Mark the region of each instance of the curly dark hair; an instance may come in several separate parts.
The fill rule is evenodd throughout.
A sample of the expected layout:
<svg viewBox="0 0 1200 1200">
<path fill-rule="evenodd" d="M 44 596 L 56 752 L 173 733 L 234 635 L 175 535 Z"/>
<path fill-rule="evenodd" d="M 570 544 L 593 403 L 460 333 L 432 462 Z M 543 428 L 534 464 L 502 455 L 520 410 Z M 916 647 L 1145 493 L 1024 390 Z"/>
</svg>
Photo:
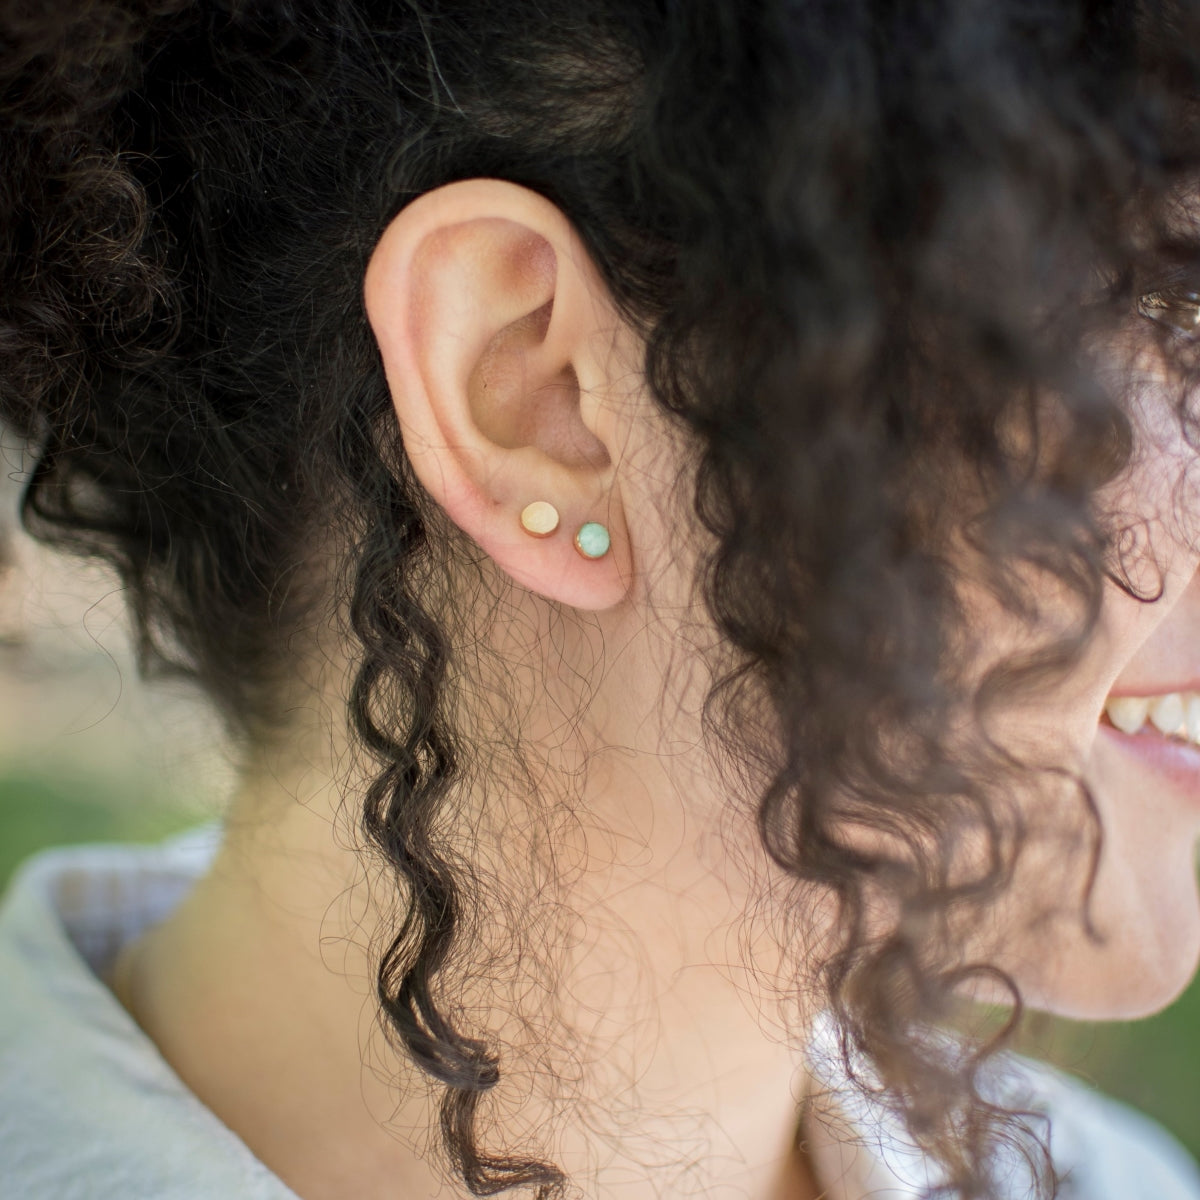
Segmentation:
<svg viewBox="0 0 1200 1200">
<path fill-rule="evenodd" d="M 36 537 L 115 564 L 129 590 L 143 667 L 193 676 L 250 743 L 287 723 L 282 696 L 295 641 L 324 597 L 306 585 L 315 537 L 338 557 L 358 659 L 349 712 L 356 737 L 378 762 L 361 820 L 407 896 L 407 911 L 379 965 L 378 996 L 396 1043 L 442 1088 L 442 1144 L 471 1193 L 561 1194 L 567 1180 L 536 1155 L 488 1153 L 478 1104 L 499 1079 L 498 1059 L 438 1002 L 439 977 L 458 956 L 469 868 L 441 844 L 440 809 L 470 754 L 448 699 L 457 646 L 429 597 L 443 595 L 452 565 L 429 502 L 407 466 L 360 296 L 366 263 L 384 227 L 408 201 L 447 181 L 484 176 L 517 181 L 554 201 L 576 226 L 626 318 L 644 337 L 651 393 L 688 437 L 703 598 L 728 651 L 706 708 L 709 731 L 730 758 L 766 772 L 754 811 L 769 854 L 795 881 L 837 897 L 837 936 L 816 972 L 849 1054 L 864 1062 L 962 1200 L 994 1194 L 988 1166 L 999 1138 L 1024 1146 L 1042 1196 L 1058 1186 L 1032 1123 L 980 1095 L 978 1069 L 1006 1037 L 988 1037 L 967 1057 L 945 1055 L 920 1032 L 950 1014 L 965 978 L 989 970 L 953 950 L 963 914 L 983 913 L 1011 881 L 1024 830 L 994 782 L 1017 767 L 986 737 L 986 713 L 1069 669 L 1087 644 L 1121 538 L 1094 501 L 1133 453 L 1132 422 L 1087 351 L 1096 332 L 1120 328 L 1140 293 L 1173 287 L 1198 256 L 1170 209 L 1199 166 L 1200 15 L 1192 4 L 1107 0 L 689 0 L 506 0 L 4 0 L 0 27 L 0 418 L 34 448 L 23 516 Z M 970 635 L 959 586 L 961 545 L 990 568 L 985 584 L 1008 611 L 1036 625 L 1022 570 L 1049 575 L 1078 599 L 1077 623 L 1064 634 L 968 685 L 959 656 Z M 977 714 L 979 735 L 968 747 L 947 740 L 964 702 Z M 983 832 L 989 852 L 962 865 L 967 831 Z M 845 835 L 858 827 L 887 832 L 883 847 Z M 894 916 L 882 930 L 870 915 L 881 892 Z"/>
</svg>

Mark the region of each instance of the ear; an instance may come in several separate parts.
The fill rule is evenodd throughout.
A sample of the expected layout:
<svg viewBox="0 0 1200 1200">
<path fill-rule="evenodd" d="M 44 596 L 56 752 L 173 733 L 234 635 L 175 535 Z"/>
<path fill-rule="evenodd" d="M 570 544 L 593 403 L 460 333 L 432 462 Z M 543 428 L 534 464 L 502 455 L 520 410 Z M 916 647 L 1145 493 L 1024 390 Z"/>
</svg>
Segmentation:
<svg viewBox="0 0 1200 1200">
<path fill-rule="evenodd" d="M 551 599 L 583 609 L 605 609 L 627 597 L 633 574 L 633 557 L 619 485 L 619 466 L 631 419 L 630 389 L 642 386 L 637 340 L 619 315 L 581 240 L 558 208 L 535 192 L 504 181 L 476 179 L 445 185 L 414 200 L 390 223 L 373 254 L 365 278 L 365 307 L 379 346 L 407 455 L 422 484 L 452 519 L 516 582 Z M 537 500 L 551 504 L 560 516 L 556 532 L 537 537 L 522 526 L 522 511 Z M 580 528 L 593 521 L 607 528 L 611 547 L 599 557 L 589 558 L 574 544 Z"/>
</svg>

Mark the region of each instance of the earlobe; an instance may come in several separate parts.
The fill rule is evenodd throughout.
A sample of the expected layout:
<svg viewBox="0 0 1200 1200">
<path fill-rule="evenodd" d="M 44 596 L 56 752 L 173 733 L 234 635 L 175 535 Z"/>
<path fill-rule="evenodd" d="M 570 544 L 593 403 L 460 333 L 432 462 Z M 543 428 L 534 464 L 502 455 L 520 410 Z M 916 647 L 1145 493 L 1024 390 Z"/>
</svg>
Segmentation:
<svg viewBox="0 0 1200 1200">
<path fill-rule="evenodd" d="M 633 576 L 633 558 L 616 468 L 631 416 L 626 391 L 632 374 L 629 334 L 579 239 L 559 209 L 533 191 L 499 180 L 470 180 L 445 186 L 414 201 L 392 221 L 371 258 L 364 286 L 367 313 L 378 343 L 407 453 L 421 483 L 458 526 L 519 584 L 565 604 L 585 609 L 606 609 L 626 598 Z"/>
</svg>

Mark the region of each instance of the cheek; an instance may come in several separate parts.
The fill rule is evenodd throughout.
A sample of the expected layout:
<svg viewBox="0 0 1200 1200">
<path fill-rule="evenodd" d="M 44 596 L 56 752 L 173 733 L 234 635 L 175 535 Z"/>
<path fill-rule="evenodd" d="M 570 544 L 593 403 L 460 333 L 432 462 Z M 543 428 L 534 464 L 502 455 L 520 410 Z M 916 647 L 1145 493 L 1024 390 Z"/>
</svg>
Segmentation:
<svg viewBox="0 0 1200 1200">
<path fill-rule="evenodd" d="M 1029 847 L 1019 876 L 1025 880 L 1024 919 L 1012 912 L 1016 922 L 1012 971 L 1030 1004 L 1048 1011 L 1082 1019 L 1120 1019 L 1146 1015 L 1168 1005 L 1190 981 L 1200 957 L 1200 908 L 1194 851 L 1200 827 L 1200 804 L 1150 777 L 1102 736 L 1095 740 L 1085 771 L 1103 830 L 1102 848 L 1090 902 L 1091 932 L 1083 924 L 1081 901 L 1090 857 L 1081 799 L 1075 802 L 1077 835 L 1048 838 Z"/>
</svg>

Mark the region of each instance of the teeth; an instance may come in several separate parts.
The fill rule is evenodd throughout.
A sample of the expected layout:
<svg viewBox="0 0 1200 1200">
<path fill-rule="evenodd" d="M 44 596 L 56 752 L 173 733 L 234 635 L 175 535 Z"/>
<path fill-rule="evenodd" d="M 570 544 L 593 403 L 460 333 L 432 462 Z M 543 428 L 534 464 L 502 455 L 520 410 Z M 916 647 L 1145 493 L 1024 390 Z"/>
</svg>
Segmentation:
<svg viewBox="0 0 1200 1200">
<path fill-rule="evenodd" d="M 1105 710 L 1113 726 L 1127 734 L 1133 734 L 1143 729 L 1147 719 L 1162 734 L 1188 740 L 1200 746 L 1200 693 L 1170 693 L 1153 697 L 1113 697 L 1106 702 Z"/>
<path fill-rule="evenodd" d="M 1137 732 L 1144 724 L 1150 705 L 1149 699 L 1133 697 L 1110 698 L 1106 704 L 1106 711 L 1112 724 L 1124 733 L 1131 734 Z"/>
<path fill-rule="evenodd" d="M 1156 699 L 1151 704 L 1149 710 L 1150 720 L 1160 732 L 1170 735 L 1180 731 L 1184 721 L 1184 705 L 1182 697 L 1175 692 Z"/>
</svg>

